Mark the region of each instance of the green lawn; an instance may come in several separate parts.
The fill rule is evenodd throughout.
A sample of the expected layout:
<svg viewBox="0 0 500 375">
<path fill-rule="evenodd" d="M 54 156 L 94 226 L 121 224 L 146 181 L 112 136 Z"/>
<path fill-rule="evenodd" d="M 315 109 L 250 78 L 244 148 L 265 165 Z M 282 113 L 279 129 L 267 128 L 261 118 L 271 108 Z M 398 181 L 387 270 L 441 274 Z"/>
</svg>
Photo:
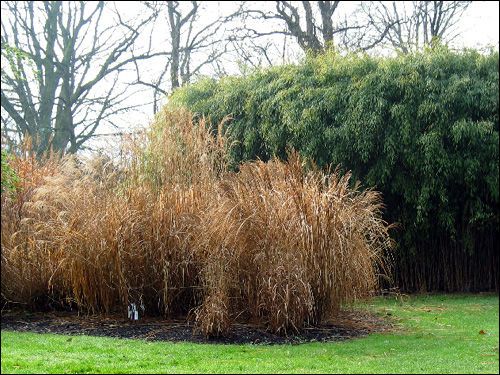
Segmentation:
<svg viewBox="0 0 500 375">
<path fill-rule="evenodd" d="M 435 295 L 412 297 L 403 303 L 391 298 L 378 298 L 363 306 L 384 315 L 390 315 L 400 327 L 398 332 L 378 334 L 342 342 L 271 346 L 245 345 L 218 345 L 148 342 L 136 340 L 8 332 L 1 331 L 1 373 L 248 373 L 483 373 L 499 373 L 499 297 L 490 295 Z"/>
</svg>

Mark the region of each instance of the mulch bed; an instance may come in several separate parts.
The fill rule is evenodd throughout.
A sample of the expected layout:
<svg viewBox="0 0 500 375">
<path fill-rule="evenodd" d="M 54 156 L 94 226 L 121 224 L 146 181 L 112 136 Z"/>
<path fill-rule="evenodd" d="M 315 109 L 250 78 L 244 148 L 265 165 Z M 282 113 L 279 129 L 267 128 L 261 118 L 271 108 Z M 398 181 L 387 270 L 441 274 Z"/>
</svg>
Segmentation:
<svg viewBox="0 0 500 375">
<path fill-rule="evenodd" d="M 102 336 L 119 338 L 140 339 L 154 341 L 192 342 L 201 343 L 238 344 L 295 344 L 318 341 L 323 342 L 344 340 L 368 335 L 369 333 L 391 330 L 393 326 L 384 319 L 365 312 L 345 311 L 334 324 L 326 324 L 315 327 L 307 327 L 301 333 L 296 335 L 282 336 L 270 333 L 263 328 L 246 324 L 233 324 L 230 334 L 226 337 L 208 338 L 200 334 L 193 333 L 193 325 L 184 321 L 145 317 L 135 323 L 120 316 L 88 316 L 65 312 L 35 313 L 12 311 L 3 311 L 1 318 L 1 329 L 12 331 L 77 335 Z"/>
</svg>

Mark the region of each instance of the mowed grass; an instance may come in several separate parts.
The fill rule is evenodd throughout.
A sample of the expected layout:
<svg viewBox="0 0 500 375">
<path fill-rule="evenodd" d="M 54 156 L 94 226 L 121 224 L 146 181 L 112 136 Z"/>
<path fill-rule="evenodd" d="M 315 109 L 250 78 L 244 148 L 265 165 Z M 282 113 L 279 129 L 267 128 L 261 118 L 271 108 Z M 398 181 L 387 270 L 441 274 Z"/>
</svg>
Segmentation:
<svg viewBox="0 0 500 375">
<path fill-rule="evenodd" d="M 401 301 L 394 298 L 376 298 L 360 306 L 391 318 L 398 328 L 396 332 L 372 334 L 367 337 L 341 342 L 267 346 L 253 345 L 217 345 L 159 342 L 78 336 L 25 333 L 1 331 L 1 373 L 499 373 L 499 298 L 495 295 L 430 295 L 408 297 Z"/>
</svg>

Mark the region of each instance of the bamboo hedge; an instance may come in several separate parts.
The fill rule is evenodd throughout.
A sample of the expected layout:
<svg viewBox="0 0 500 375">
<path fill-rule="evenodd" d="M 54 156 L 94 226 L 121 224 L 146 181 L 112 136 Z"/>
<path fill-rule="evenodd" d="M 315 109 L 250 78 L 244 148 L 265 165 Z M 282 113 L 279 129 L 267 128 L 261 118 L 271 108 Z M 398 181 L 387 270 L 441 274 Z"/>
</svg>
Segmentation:
<svg viewBox="0 0 500 375">
<path fill-rule="evenodd" d="M 224 123 L 235 145 L 231 151 L 231 163 L 236 168 L 241 161 L 256 159 L 268 160 L 274 156 L 286 158 L 288 148 L 297 149 L 301 155 L 315 160 L 319 166 L 340 165 L 341 169 L 352 171 L 353 177 L 382 192 L 385 205 L 385 220 L 399 224 L 393 235 L 397 242 L 395 284 L 405 291 L 441 290 L 446 291 L 498 290 L 498 256 L 497 252 L 499 216 L 499 52 L 484 54 L 474 50 L 452 51 L 440 45 L 421 52 L 393 57 L 379 57 L 355 54 L 344 56 L 332 51 L 319 56 L 305 58 L 301 63 L 259 70 L 243 77 L 225 77 L 219 80 L 203 79 L 194 84 L 178 89 L 169 99 L 169 107 L 184 107 L 218 125 L 228 114 L 233 119 Z"/>
</svg>

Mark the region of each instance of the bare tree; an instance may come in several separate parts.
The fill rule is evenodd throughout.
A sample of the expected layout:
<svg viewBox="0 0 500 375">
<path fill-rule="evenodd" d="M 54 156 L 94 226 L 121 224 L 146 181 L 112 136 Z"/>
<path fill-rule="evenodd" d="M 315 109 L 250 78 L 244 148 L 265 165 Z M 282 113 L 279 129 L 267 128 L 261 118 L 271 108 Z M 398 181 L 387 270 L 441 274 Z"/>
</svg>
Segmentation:
<svg viewBox="0 0 500 375">
<path fill-rule="evenodd" d="M 344 2 L 336 1 L 303 1 L 299 2 L 283 1 L 275 1 L 273 9 L 262 10 L 251 6 L 246 6 L 241 12 L 246 25 L 239 30 L 245 32 L 247 37 L 256 38 L 277 34 L 281 34 L 294 37 L 303 51 L 321 52 L 330 45 L 335 45 L 358 50 L 367 50 L 377 45 L 385 36 L 389 29 L 380 30 L 377 35 L 373 32 L 370 21 L 365 18 L 357 17 L 356 13 L 341 15 L 339 10 Z M 261 31 L 249 25 L 252 20 L 261 20 L 274 21 L 273 30 Z"/>
<path fill-rule="evenodd" d="M 406 2 L 394 1 L 390 3 L 380 1 L 376 3 L 372 2 L 363 5 L 365 12 L 370 19 L 372 23 L 378 30 L 385 29 L 389 26 L 389 30 L 386 34 L 386 40 L 397 50 L 407 53 L 421 48 L 425 45 L 429 45 L 434 40 L 439 40 L 443 43 L 449 43 L 458 36 L 455 26 L 465 11 L 471 3 L 471 1 L 420 1 Z"/>
<path fill-rule="evenodd" d="M 143 2 L 155 15 L 155 20 L 166 20 L 168 25 L 167 37 L 161 41 L 162 49 L 169 57 L 163 60 L 163 68 L 156 78 L 147 80 L 143 76 L 140 65 L 136 65 L 137 80 L 134 82 L 154 89 L 154 113 L 158 108 L 158 101 L 160 97 L 191 81 L 195 76 L 199 75 L 203 68 L 210 66 L 216 71 L 221 72 L 225 69 L 221 65 L 221 57 L 228 52 L 229 46 L 234 37 L 229 29 L 230 22 L 236 18 L 239 13 L 239 9 L 229 14 L 221 15 L 211 19 L 205 15 L 209 13 L 209 4 L 197 1 L 183 2 L 174 1 Z"/>
<path fill-rule="evenodd" d="M 34 150 L 40 155 L 50 148 L 58 152 L 75 152 L 94 136 L 96 129 L 105 122 L 112 123 L 112 116 L 130 109 L 131 105 L 125 104 L 130 91 L 119 82 L 120 75 L 130 63 L 160 55 L 169 55 L 165 52 L 151 53 L 151 49 L 138 51 L 135 44 L 141 32 L 151 20 L 152 16 L 139 18 L 134 23 L 124 20 L 116 9 L 109 7 L 102 1 L 93 3 L 48 1 L 42 2 L 13 2 L 2 2 L 3 11 L 1 29 L 2 60 L 6 62 L 2 71 L 1 106 L 15 125 L 14 130 L 18 133 L 32 138 Z M 8 127 L 7 116 L 2 115 L 2 126 Z"/>
</svg>

